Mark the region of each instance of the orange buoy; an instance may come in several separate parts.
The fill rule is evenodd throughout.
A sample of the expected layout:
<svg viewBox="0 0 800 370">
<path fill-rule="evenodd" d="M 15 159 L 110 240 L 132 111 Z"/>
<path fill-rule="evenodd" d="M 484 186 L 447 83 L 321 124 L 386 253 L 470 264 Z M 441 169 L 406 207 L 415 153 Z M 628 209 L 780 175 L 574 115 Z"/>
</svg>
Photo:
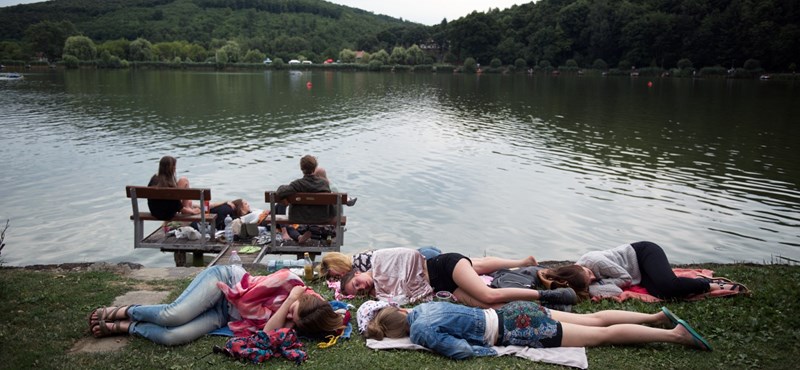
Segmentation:
<svg viewBox="0 0 800 370">
<path fill-rule="evenodd" d="M 652 87 L 653 85 L 652 81 L 648 81 L 647 85 L 648 87 Z"/>
<path fill-rule="evenodd" d="M 312 84 L 309 80 L 306 85 L 308 89 L 311 89 L 312 88 Z"/>
</svg>

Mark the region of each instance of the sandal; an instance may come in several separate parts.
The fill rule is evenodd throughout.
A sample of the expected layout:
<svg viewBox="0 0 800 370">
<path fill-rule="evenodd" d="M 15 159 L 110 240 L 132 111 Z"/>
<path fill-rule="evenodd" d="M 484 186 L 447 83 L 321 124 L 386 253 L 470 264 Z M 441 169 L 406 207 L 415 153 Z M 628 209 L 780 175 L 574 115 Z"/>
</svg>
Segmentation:
<svg viewBox="0 0 800 370">
<path fill-rule="evenodd" d="M 710 283 L 718 285 L 720 290 L 726 290 L 731 291 L 736 293 L 749 296 L 751 293 L 749 289 L 744 285 L 723 277 L 717 278 L 712 278 Z"/>
<path fill-rule="evenodd" d="M 89 330 L 91 331 L 92 328 L 100 322 L 105 321 L 114 321 L 123 320 L 128 318 L 127 311 L 130 306 L 119 306 L 112 309 L 105 307 L 101 307 L 94 310 L 89 314 L 88 318 Z M 117 317 L 118 312 L 122 309 L 124 313 L 123 317 Z M 93 321 L 92 316 L 96 315 L 97 316 Z"/>
<path fill-rule="evenodd" d="M 97 326 L 99 330 L 97 333 L 91 331 L 92 335 L 96 338 L 101 338 L 110 336 L 114 335 L 123 334 L 127 333 L 130 326 L 130 321 L 121 321 L 123 320 L 114 321 L 110 328 L 105 320 L 99 320 Z M 123 329 L 122 326 L 123 322 L 128 322 L 128 328 Z"/>
</svg>

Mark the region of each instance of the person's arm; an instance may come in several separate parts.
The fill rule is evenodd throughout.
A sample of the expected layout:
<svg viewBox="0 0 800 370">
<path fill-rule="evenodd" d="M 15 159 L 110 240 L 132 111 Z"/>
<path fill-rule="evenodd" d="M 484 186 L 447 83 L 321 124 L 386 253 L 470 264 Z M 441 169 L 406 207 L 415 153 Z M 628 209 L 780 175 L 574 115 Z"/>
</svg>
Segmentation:
<svg viewBox="0 0 800 370">
<path fill-rule="evenodd" d="M 290 306 L 299 299 L 306 290 L 306 286 L 294 286 L 289 295 L 277 311 L 274 312 L 265 325 L 263 330 L 266 331 L 282 328 L 290 328 L 294 327 L 294 321 L 287 321 L 286 319 Z"/>
</svg>

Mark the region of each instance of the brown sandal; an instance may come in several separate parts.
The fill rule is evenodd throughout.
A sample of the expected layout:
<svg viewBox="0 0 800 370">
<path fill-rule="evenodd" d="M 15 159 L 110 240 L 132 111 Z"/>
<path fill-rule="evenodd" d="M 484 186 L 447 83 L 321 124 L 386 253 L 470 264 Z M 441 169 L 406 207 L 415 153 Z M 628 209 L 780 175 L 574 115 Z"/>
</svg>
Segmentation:
<svg viewBox="0 0 800 370">
<path fill-rule="evenodd" d="M 122 320 L 114 321 L 110 328 L 105 320 L 99 320 L 97 326 L 99 330 L 96 334 L 93 330 L 91 333 L 95 338 L 101 338 L 121 334 L 126 334 L 130 326 L 130 322 L 126 320 L 124 321 Z M 128 324 L 128 328 L 123 329 L 121 325 L 125 322 L 129 323 Z"/>
<path fill-rule="evenodd" d="M 92 328 L 100 322 L 105 321 L 114 321 L 123 320 L 128 318 L 127 311 L 130 306 L 119 306 L 112 309 L 108 309 L 107 307 L 101 307 L 94 310 L 89 314 L 88 318 L 89 330 L 91 331 Z M 122 308 L 124 313 L 123 317 L 118 318 L 117 315 Z M 95 315 L 97 316 L 93 321 L 92 316 Z"/>
</svg>

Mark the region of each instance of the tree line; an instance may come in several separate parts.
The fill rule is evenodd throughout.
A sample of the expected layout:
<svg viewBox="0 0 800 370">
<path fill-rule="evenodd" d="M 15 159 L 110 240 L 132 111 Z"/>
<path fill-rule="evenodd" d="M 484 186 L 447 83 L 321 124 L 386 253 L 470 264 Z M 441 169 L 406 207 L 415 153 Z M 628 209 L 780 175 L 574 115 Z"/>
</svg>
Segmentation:
<svg viewBox="0 0 800 370">
<path fill-rule="evenodd" d="M 106 61 L 133 61 L 137 60 L 252 63 L 263 57 L 286 60 L 303 58 L 319 63 L 327 59 L 351 60 L 351 53 L 361 52 L 359 62 L 379 61 L 398 65 L 443 63 L 462 64 L 469 58 L 482 65 L 512 65 L 519 68 L 546 68 L 559 66 L 581 68 L 657 68 L 662 70 L 710 67 L 720 70 L 754 66 L 774 71 L 793 71 L 800 57 L 800 2 L 789 0 L 542 0 L 501 10 L 477 11 L 461 18 L 430 27 L 317 0 L 57 0 L 0 9 L 0 60 L 30 60 L 37 57 L 52 61 L 60 60 L 67 55 L 80 59 L 93 56 L 91 51 L 65 53 L 68 38 L 79 36 L 86 39 L 74 39 L 70 46 L 94 44 L 94 58 Z"/>
</svg>

